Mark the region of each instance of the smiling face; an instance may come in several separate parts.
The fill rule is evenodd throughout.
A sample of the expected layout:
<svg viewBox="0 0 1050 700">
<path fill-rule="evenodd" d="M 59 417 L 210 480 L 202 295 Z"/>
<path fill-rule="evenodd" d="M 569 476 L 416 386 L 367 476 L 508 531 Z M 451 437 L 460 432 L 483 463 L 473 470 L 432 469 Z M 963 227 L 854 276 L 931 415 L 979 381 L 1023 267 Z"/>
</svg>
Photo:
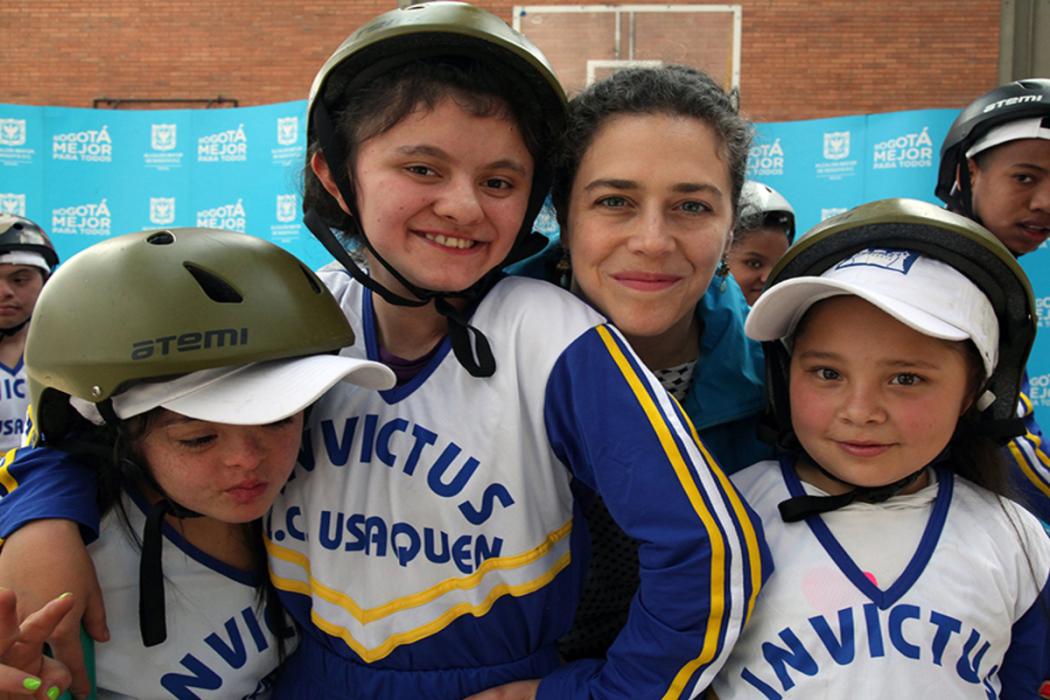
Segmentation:
<svg viewBox="0 0 1050 700">
<path fill-rule="evenodd" d="M 599 128 L 581 161 L 570 190 L 566 237 L 576 283 L 582 295 L 604 313 L 629 337 L 655 338 L 691 323 L 696 305 L 709 284 L 723 252 L 733 220 L 731 180 L 716 132 L 699 119 L 662 114 L 616 115 Z"/>
<path fill-rule="evenodd" d="M 788 237 L 782 228 L 768 226 L 752 230 L 735 240 L 727 256 L 727 262 L 731 273 L 743 292 L 748 304 L 753 306 L 761 294 L 771 270 L 788 248 Z"/>
<path fill-rule="evenodd" d="M 846 482 L 862 486 L 887 485 L 908 476 L 932 461 L 947 445 L 972 393 L 974 364 L 963 345 L 924 336 L 856 296 L 839 296 L 817 303 L 807 312 L 793 341 L 789 381 L 792 429 L 808 455 L 826 470 Z M 803 479 L 833 492 L 843 492 L 843 487 L 801 463 L 798 470 Z"/>
<path fill-rule="evenodd" d="M 473 285 L 485 274 L 499 265 L 510 251 L 525 216 L 533 173 L 533 161 L 515 121 L 505 116 L 475 116 L 458 105 L 453 97 L 444 97 L 431 109 L 418 109 L 387 130 L 359 144 L 352 174 L 362 227 L 375 250 L 413 285 L 439 291 L 460 291 Z M 370 260 L 371 275 L 385 287 L 399 293 L 407 293 L 382 265 Z M 342 203 L 323 158 L 315 157 L 312 166 L 327 190 Z"/>
<path fill-rule="evenodd" d="M 44 282 L 44 278 L 41 269 L 32 266 L 22 265 L 0 264 L 0 328 L 11 328 L 22 323 L 31 316 Z"/>
<path fill-rule="evenodd" d="M 982 223 L 1016 255 L 1022 255 L 1033 251 L 1050 236 L 1050 139 L 1023 139 L 1008 142 L 988 150 L 969 160 L 972 192 L 973 210 Z"/>
<path fill-rule="evenodd" d="M 192 420 L 165 409 L 157 409 L 158 414 L 152 418 L 148 431 L 137 443 L 138 453 L 166 494 L 177 503 L 196 512 L 225 523 L 244 523 L 258 518 L 265 514 L 290 475 L 296 461 L 302 434 L 303 412 L 273 424 L 258 426 L 240 426 Z"/>
</svg>

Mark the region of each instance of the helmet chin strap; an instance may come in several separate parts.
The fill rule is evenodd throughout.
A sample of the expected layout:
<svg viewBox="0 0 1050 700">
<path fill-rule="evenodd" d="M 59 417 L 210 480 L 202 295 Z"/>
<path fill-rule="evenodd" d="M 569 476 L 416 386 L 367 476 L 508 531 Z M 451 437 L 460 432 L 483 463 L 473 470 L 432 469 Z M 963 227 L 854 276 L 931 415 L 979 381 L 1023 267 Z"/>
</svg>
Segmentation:
<svg viewBox="0 0 1050 700">
<path fill-rule="evenodd" d="M 8 328 L 0 328 L 0 340 L 18 334 L 21 330 L 27 326 L 31 319 L 27 318 L 20 323 Z"/>
<path fill-rule="evenodd" d="M 862 486 L 846 481 L 826 470 L 813 459 L 807 461 L 828 478 L 851 488 L 847 493 L 829 496 L 816 496 L 808 495 L 796 496 L 781 502 L 778 506 L 782 519 L 786 522 L 796 522 L 811 516 L 839 509 L 857 501 L 872 503 L 881 503 L 898 494 L 918 480 L 927 468 L 943 460 L 947 454 L 947 447 L 934 460 L 908 475 L 891 483 L 878 486 Z"/>
<path fill-rule="evenodd" d="M 450 340 L 457 360 L 473 377 L 491 377 L 496 368 L 491 346 L 483 333 L 469 324 L 467 317 L 448 301 L 456 298 L 477 301 L 493 285 L 499 270 L 491 270 L 469 289 L 453 292 L 442 292 L 419 287 L 408 280 L 376 251 L 362 228 L 356 206 L 356 199 L 345 167 L 348 160 L 336 134 L 334 124 L 322 100 L 314 108 L 314 127 L 334 182 L 349 211 L 355 230 L 346 232 L 358 237 L 368 249 L 372 258 L 386 269 L 414 298 L 404 297 L 383 286 L 362 270 L 352 259 L 317 212 L 313 210 L 307 212 L 303 222 L 335 259 L 343 265 L 355 280 L 390 304 L 399 306 L 420 307 L 434 301 L 437 312 L 448 320 Z"/>
<path fill-rule="evenodd" d="M 149 469 L 129 458 L 122 458 L 119 464 L 121 473 L 130 480 L 143 481 L 155 492 L 161 495 L 161 499 L 152 505 L 148 512 L 142 536 L 142 548 L 139 570 L 139 612 L 140 632 L 144 646 L 151 647 L 162 643 L 167 639 L 165 592 L 165 580 L 163 572 L 163 524 L 165 515 L 172 515 L 180 519 L 202 517 L 201 514 L 184 507 L 168 497 Z M 119 440 L 123 433 L 120 420 L 116 415 L 110 399 L 95 404 L 106 422 L 117 430 Z"/>
</svg>

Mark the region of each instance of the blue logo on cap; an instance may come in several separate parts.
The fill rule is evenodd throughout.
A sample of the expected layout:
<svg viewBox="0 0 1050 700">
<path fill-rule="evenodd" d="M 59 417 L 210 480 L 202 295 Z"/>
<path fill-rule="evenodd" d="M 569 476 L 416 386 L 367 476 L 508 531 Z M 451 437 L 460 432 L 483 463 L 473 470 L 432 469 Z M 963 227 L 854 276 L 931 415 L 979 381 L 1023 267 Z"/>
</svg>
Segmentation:
<svg viewBox="0 0 1050 700">
<path fill-rule="evenodd" d="M 922 256 L 914 251 L 899 249 L 873 248 L 863 250 L 837 264 L 833 269 L 838 270 L 850 267 L 870 267 L 907 274 L 912 265 Z"/>
</svg>

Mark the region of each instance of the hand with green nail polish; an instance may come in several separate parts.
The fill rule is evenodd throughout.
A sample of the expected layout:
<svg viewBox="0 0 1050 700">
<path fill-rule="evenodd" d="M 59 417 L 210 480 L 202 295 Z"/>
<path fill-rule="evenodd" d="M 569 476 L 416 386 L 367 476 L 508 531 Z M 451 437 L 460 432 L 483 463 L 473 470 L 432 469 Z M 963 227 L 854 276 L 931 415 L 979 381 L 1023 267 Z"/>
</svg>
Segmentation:
<svg viewBox="0 0 1050 700">
<path fill-rule="evenodd" d="M 69 671 L 62 664 L 42 654 L 44 642 L 58 624 L 74 608 L 74 596 L 64 595 L 52 601 L 27 617 L 19 624 L 17 613 L 17 601 L 14 592 L 6 589 L 0 589 L 0 700 L 31 697 L 42 699 L 57 700 L 63 689 L 69 686 L 71 678 Z"/>
</svg>

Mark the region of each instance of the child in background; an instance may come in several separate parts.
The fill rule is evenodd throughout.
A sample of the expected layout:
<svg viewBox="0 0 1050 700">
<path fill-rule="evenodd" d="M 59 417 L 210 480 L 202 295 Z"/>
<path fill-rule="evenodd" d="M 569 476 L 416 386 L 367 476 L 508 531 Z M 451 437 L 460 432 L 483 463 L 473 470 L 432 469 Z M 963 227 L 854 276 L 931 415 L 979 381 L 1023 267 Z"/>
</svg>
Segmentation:
<svg viewBox="0 0 1050 700">
<path fill-rule="evenodd" d="M 770 272 L 795 238 L 795 213 L 789 202 L 778 192 L 769 186 L 755 181 L 745 181 L 740 196 L 739 217 L 726 258 L 726 263 L 734 278 L 741 288 L 749 305 L 754 305 L 764 288 Z"/>
<path fill-rule="evenodd" d="M 1036 519 L 1002 495 L 1006 474 L 995 439 L 1019 425 L 1013 414 L 1019 382 L 1035 331 L 1034 303 L 1029 283 L 1009 252 L 982 228 L 962 217 L 914 200 L 888 200 L 862 206 L 822 223 L 785 255 L 747 321 L 747 334 L 765 343 L 772 408 L 785 452 L 779 463 L 762 462 L 734 475 L 734 481 L 762 517 L 777 569 L 759 600 L 754 615 L 714 687 L 718 698 L 857 697 L 1033 698 L 1050 669 L 1050 544 Z"/>
<path fill-rule="evenodd" d="M 951 127 L 942 146 L 936 194 L 950 209 L 983 225 L 1016 256 L 1026 255 L 1040 248 L 1050 236 L 1050 79 L 1029 79 L 1000 86 L 978 98 L 962 111 Z M 1036 422 L 1029 394 L 1029 379 L 1025 372 L 1017 414 L 1025 419 L 1026 431 L 1008 445 L 1012 464 L 1011 480 L 1023 496 L 1021 502 L 1043 520 L 1044 524 L 1050 523 L 1050 459 L 1043 445 L 1042 431 Z"/>
</svg>

